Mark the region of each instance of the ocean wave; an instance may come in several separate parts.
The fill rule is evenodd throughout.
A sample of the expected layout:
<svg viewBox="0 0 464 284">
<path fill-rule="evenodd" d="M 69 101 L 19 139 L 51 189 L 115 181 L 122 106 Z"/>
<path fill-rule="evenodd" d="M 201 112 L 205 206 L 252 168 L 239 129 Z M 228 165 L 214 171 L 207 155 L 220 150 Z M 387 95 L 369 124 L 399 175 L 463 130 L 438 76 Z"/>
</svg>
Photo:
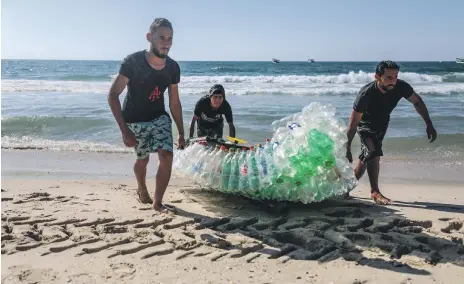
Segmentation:
<svg viewBox="0 0 464 284">
<path fill-rule="evenodd" d="M 286 95 L 309 96 L 331 95 L 338 96 L 348 95 L 350 96 L 355 95 L 363 84 L 307 84 L 287 83 L 279 83 L 275 81 L 271 82 L 263 80 L 261 83 L 257 82 L 248 82 L 241 77 L 241 82 L 225 83 L 216 78 L 207 77 L 200 81 L 196 81 L 192 79 L 184 80 L 180 85 L 180 91 L 182 95 L 186 95 L 201 96 L 206 94 L 212 84 L 220 82 L 224 84 L 227 95 Z M 107 94 L 110 87 L 110 82 L 90 82 L 68 81 L 47 81 L 25 80 L 2 80 L 2 93 L 22 93 L 26 94 L 35 93 L 70 93 Z M 433 83 L 431 84 L 411 84 L 418 93 L 434 96 L 464 94 L 464 83 Z"/>
<path fill-rule="evenodd" d="M 114 79 L 116 76 L 116 74 L 110 75 L 105 74 L 103 75 L 85 75 L 81 74 L 77 75 L 78 74 L 74 75 L 66 75 L 59 77 L 60 80 L 65 81 L 91 81 L 89 82 L 96 81 L 107 81 L 110 79 Z M 56 77 L 54 77 L 52 78 L 56 80 Z"/>
<path fill-rule="evenodd" d="M 181 83 L 268 83 L 291 84 L 365 84 L 371 82 L 374 78 L 375 74 L 361 71 L 357 72 L 352 71 L 346 74 L 330 75 L 316 75 L 312 76 L 292 75 L 270 76 L 186 76 L 181 78 Z M 410 83 L 439 83 L 444 82 L 453 83 L 464 83 L 464 73 L 452 73 L 444 75 L 436 75 L 422 74 L 407 72 L 399 72 L 399 78 L 405 80 Z"/>
<path fill-rule="evenodd" d="M 180 87 L 183 94 L 197 95 L 206 93 L 211 84 L 220 83 L 225 85 L 227 94 L 234 95 L 275 94 L 313 95 L 328 94 L 338 95 L 343 94 L 352 94 L 357 92 L 361 86 L 373 80 L 375 74 L 359 71 L 336 75 L 323 75 L 307 76 L 293 75 L 271 76 L 185 76 L 181 77 Z M 45 93 L 49 92 L 70 93 L 86 93 L 105 94 L 109 91 L 111 80 L 103 81 L 81 81 L 77 80 L 69 81 L 33 80 L 9 80 L 2 80 L 2 92 L 9 93 Z M 420 92 L 440 94 L 464 93 L 464 73 L 452 73 L 444 75 L 433 75 L 403 72 L 398 76 L 405 80 Z"/>
<path fill-rule="evenodd" d="M 2 93 L 33 93 L 37 92 L 44 93 L 50 92 L 69 93 L 107 93 L 110 86 L 110 82 L 72 81 L 59 81 L 37 80 L 2 80 Z"/>
<path fill-rule="evenodd" d="M 181 79 L 181 83 L 188 83 L 192 82 L 199 83 L 267 83 L 292 84 L 365 84 L 371 82 L 374 78 L 374 73 L 369 73 L 361 71 L 357 72 L 352 71 L 346 74 L 330 75 L 316 75 L 312 76 L 294 75 L 268 76 L 186 76 Z M 399 79 L 403 79 L 411 83 L 439 83 L 444 81 L 444 77 L 449 82 L 464 82 L 464 73 L 443 76 L 404 72 L 399 75 Z M 462 78 L 459 74 L 463 74 Z"/>
<path fill-rule="evenodd" d="M 63 140 L 71 138 L 79 138 L 86 137 L 95 140 L 104 140 L 106 135 L 109 132 L 116 133 L 114 123 L 110 118 L 88 117 L 77 117 L 55 116 L 49 115 L 51 116 L 17 116 L 9 117 L 2 116 L 1 122 L 2 134 L 2 140 L 6 137 L 23 137 L 28 136 L 41 137 L 45 137 L 59 140 Z M 118 137 L 118 135 L 114 135 L 114 137 Z"/>
<path fill-rule="evenodd" d="M 60 140 L 60 141 L 29 136 L 16 137 L 2 136 L 1 145 L 2 149 L 17 149 L 24 150 L 28 149 L 41 150 L 70 151 L 98 152 L 119 153 L 128 153 L 133 152 L 133 149 L 112 144 L 101 142 L 101 143 L 82 140 Z"/>
</svg>

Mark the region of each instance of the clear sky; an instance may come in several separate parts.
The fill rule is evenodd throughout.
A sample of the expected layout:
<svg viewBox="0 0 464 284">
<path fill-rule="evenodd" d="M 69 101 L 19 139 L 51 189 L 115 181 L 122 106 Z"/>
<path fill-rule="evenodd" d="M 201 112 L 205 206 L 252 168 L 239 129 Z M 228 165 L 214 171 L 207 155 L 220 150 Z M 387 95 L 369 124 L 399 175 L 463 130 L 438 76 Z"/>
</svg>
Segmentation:
<svg viewBox="0 0 464 284">
<path fill-rule="evenodd" d="M 464 57 L 464 0 L 234 0 L 76 0 L 1 0 L 1 59 L 11 58 L 36 59 L 82 59 L 121 60 L 125 55 L 148 47 L 144 36 L 155 17 L 167 17 L 174 25 L 174 43 L 169 55 L 177 60 L 269 60 L 274 57 L 284 60 L 304 61 L 311 57 L 321 61 L 374 61 L 385 59 L 414 61 L 433 60 L 453 60 L 457 57 Z"/>
</svg>

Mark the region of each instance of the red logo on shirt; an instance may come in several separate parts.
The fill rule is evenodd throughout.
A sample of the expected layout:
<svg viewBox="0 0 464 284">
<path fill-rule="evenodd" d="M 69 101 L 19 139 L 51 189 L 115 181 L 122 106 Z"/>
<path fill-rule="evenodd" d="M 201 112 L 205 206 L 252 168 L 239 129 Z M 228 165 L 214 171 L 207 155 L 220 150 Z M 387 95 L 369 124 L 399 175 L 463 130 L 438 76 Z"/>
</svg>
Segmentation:
<svg viewBox="0 0 464 284">
<path fill-rule="evenodd" d="M 149 97 L 149 101 L 150 100 L 153 102 L 160 97 L 160 94 L 158 86 L 156 86 L 156 87 L 152 92 Z"/>
</svg>

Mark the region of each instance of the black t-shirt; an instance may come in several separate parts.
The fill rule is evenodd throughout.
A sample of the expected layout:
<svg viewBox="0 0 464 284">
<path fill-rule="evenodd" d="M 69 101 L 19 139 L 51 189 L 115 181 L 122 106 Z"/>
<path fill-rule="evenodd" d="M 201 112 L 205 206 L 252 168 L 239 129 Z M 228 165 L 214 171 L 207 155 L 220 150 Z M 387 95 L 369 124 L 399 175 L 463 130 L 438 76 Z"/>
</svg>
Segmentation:
<svg viewBox="0 0 464 284">
<path fill-rule="evenodd" d="M 355 101 L 353 107 L 354 110 L 363 114 L 358 127 L 360 130 L 375 131 L 379 131 L 383 132 L 386 131 L 389 123 L 391 113 L 397 105 L 401 98 L 409 98 L 414 92 L 412 87 L 407 82 L 398 79 L 394 89 L 384 94 L 381 93 L 375 81 L 368 84 L 361 88 Z"/>
<path fill-rule="evenodd" d="M 210 129 L 218 127 L 223 124 L 223 119 L 222 115 L 226 116 L 226 120 L 229 124 L 233 122 L 232 110 L 230 105 L 225 99 L 220 107 L 216 110 L 212 108 L 211 103 L 211 99 L 208 97 L 202 97 L 197 103 L 193 114 L 199 118 L 198 123 L 198 127 L 205 129 Z"/>
<path fill-rule="evenodd" d="M 119 73 L 129 79 L 127 95 L 124 101 L 122 110 L 124 119 L 127 123 L 140 122 L 148 122 L 162 115 L 168 115 L 165 109 L 164 97 L 164 93 L 170 84 L 178 84 L 180 80 L 180 68 L 176 61 L 167 56 L 165 66 L 162 70 L 156 70 L 151 67 L 146 58 L 145 49 L 129 55 L 124 59 L 120 67 Z"/>
</svg>

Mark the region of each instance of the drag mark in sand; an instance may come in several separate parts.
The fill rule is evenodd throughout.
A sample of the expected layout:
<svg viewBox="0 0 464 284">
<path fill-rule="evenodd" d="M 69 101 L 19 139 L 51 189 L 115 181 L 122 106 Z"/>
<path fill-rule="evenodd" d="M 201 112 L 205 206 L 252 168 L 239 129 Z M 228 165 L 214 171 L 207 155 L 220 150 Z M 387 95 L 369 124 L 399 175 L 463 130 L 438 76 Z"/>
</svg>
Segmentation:
<svg viewBox="0 0 464 284">
<path fill-rule="evenodd" d="M 407 255 L 423 255 L 423 265 L 433 265 L 445 261 L 462 264 L 459 260 L 464 252 L 462 241 L 455 237 L 450 241 L 444 234 L 442 238 L 424 233 L 434 224 L 429 220 L 424 221 L 396 218 L 392 219 L 371 217 L 364 209 L 338 206 L 337 208 L 326 208 L 319 210 L 322 215 L 306 217 L 251 218 L 233 217 L 214 218 L 198 215 L 194 218 L 175 215 L 163 215 L 123 220 L 119 220 L 107 212 L 99 218 L 93 219 L 75 218 L 60 220 L 54 215 L 25 216 L 12 214 L 2 215 L 2 255 L 45 247 L 44 255 L 74 249 L 77 255 L 105 253 L 108 259 L 130 254 L 143 259 L 175 253 L 173 257 L 179 261 L 186 258 L 202 258 L 217 262 L 225 258 L 242 259 L 248 263 L 260 258 L 276 259 L 282 263 L 294 260 L 312 260 L 322 263 L 340 258 L 373 267 L 388 267 L 393 270 L 401 267 L 415 273 L 426 273 L 422 270 L 413 268 L 407 262 Z M 46 193 L 36 194 L 26 195 L 19 204 L 30 202 L 49 202 L 58 199 Z M 445 220 L 449 223 L 441 231 L 446 234 L 461 232 L 463 223 L 455 220 Z M 363 255 L 366 250 L 378 257 L 368 258 Z M 66 196 L 57 200 L 69 200 Z"/>
</svg>

